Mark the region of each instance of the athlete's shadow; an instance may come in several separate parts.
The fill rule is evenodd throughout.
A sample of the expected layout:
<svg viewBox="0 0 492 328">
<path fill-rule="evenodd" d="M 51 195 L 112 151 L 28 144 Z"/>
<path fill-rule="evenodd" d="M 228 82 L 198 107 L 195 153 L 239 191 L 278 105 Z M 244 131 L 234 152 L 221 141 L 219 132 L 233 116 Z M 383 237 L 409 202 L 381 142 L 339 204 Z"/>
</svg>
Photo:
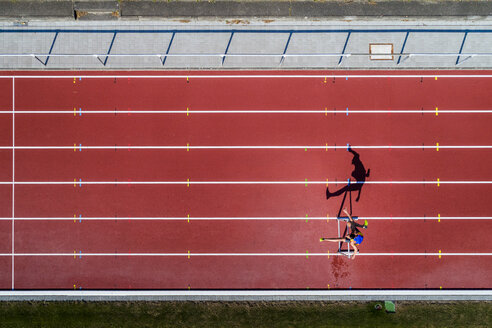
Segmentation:
<svg viewBox="0 0 492 328">
<path fill-rule="evenodd" d="M 348 192 L 354 191 L 358 191 L 358 195 L 355 201 L 359 202 L 361 191 L 366 179 L 370 174 L 370 168 L 366 171 L 364 166 L 360 160 L 359 154 L 353 150 L 349 146 L 348 151 L 352 153 L 353 155 L 352 163 L 355 167 L 351 175 L 357 181 L 353 182 L 349 181 L 347 185 L 338 190 L 334 192 L 330 192 L 327 186 L 326 193 L 326 198 L 329 199 L 329 198 L 339 196 Z"/>
</svg>

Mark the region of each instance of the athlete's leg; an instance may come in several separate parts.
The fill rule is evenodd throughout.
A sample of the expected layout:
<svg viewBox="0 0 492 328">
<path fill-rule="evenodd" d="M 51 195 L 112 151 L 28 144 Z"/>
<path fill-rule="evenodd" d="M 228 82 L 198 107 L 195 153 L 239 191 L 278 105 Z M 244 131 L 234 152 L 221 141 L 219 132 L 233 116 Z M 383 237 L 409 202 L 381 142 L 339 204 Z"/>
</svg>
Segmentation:
<svg viewBox="0 0 492 328">
<path fill-rule="evenodd" d="M 358 227 L 364 227 L 364 225 L 357 223 L 353 218 L 349 217 L 347 224 L 348 228 L 352 229 L 352 230 L 357 228 Z"/>
<path fill-rule="evenodd" d="M 345 240 L 345 238 L 320 238 L 320 241 L 324 241 L 337 242 L 344 242 Z"/>
<path fill-rule="evenodd" d="M 367 220 L 364 220 L 364 224 L 360 224 L 354 221 L 350 221 L 351 225 L 350 227 L 354 227 L 352 228 L 359 232 L 357 228 L 362 228 L 366 229 L 368 225 L 368 224 Z"/>
<path fill-rule="evenodd" d="M 347 185 L 334 192 L 330 192 L 328 188 L 327 187 L 326 193 L 327 199 L 334 196 L 338 196 L 348 191 L 352 191 L 361 190 L 359 189 L 363 186 L 362 185 L 356 184 L 350 184 L 348 185 Z"/>
<path fill-rule="evenodd" d="M 350 186 L 345 186 L 334 192 L 330 192 L 328 188 L 327 187 L 326 194 L 327 199 L 334 196 L 338 196 L 344 193 L 349 190 L 348 187 Z"/>
<path fill-rule="evenodd" d="M 361 193 L 362 188 L 359 188 L 358 193 L 358 195 L 356 199 L 355 200 L 357 203 L 359 201 Z"/>
<path fill-rule="evenodd" d="M 354 221 L 353 224 L 356 228 L 357 227 L 363 228 L 364 226 L 364 225 L 357 223 Z"/>
</svg>

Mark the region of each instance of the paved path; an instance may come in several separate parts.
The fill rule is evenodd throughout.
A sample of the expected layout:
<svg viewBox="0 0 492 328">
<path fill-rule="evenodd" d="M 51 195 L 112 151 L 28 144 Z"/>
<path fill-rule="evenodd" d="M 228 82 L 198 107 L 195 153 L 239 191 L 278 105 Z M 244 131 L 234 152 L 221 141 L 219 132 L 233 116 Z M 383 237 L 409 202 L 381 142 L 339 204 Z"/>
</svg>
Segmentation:
<svg viewBox="0 0 492 328">
<path fill-rule="evenodd" d="M 348 20 L 334 19 L 326 21 L 285 19 L 270 21 L 257 19 L 249 21 L 211 20 L 115 21 L 94 22 L 90 21 L 31 21 L 24 25 L 8 22 L 0 24 L 0 67 L 8 69 L 106 69 L 245 68 L 281 69 L 290 68 L 388 68 L 392 69 L 429 68 L 451 69 L 462 68 L 492 68 L 492 29 L 489 19 L 462 20 L 412 19 L 390 19 L 380 20 L 360 19 Z M 369 56 L 370 44 L 386 44 L 394 53 L 385 60 L 374 60 Z"/>
</svg>

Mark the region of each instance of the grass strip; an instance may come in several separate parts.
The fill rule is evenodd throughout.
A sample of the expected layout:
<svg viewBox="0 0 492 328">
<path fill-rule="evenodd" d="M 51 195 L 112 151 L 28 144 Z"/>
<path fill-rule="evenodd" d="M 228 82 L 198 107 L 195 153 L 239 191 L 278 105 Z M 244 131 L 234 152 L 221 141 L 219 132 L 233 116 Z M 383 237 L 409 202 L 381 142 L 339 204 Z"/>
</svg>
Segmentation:
<svg viewBox="0 0 492 328">
<path fill-rule="evenodd" d="M 492 302 L 396 302 L 396 314 L 389 314 L 384 311 L 384 302 L 0 302 L 0 327 L 174 327 L 338 327 L 424 327 L 428 328 L 439 327 L 492 327 Z M 376 303 L 383 304 L 383 310 L 375 310 Z"/>
</svg>

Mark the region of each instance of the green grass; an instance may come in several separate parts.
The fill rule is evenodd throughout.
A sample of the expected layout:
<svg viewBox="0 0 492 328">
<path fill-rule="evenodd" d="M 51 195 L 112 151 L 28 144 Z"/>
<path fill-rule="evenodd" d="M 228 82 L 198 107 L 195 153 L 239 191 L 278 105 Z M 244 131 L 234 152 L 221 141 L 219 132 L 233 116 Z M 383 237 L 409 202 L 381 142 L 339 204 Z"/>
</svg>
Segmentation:
<svg viewBox="0 0 492 328">
<path fill-rule="evenodd" d="M 397 314 L 388 314 L 374 309 L 375 302 L 210 302 L 2 302 L 0 306 L 0 327 L 174 327 L 338 327 L 426 327 L 492 327 L 492 302 L 456 302 L 440 303 L 418 302 L 397 302 Z"/>
</svg>

